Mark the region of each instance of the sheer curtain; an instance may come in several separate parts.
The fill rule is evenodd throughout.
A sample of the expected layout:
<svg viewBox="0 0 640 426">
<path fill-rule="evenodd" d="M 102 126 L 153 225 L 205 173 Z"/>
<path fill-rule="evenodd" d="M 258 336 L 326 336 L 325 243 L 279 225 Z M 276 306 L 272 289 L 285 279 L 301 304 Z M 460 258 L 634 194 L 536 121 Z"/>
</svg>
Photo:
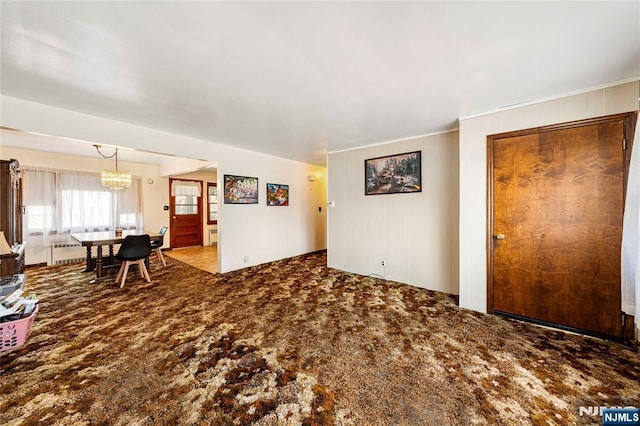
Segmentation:
<svg viewBox="0 0 640 426">
<path fill-rule="evenodd" d="M 640 118 L 636 125 L 634 139 L 634 146 L 632 150 L 627 187 L 625 210 L 624 214 L 622 248 L 622 309 L 626 314 L 635 316 L 636 328 L 640 328 L 640 207 Z"/>
<path fill-rule="evenodd" d="M 191 181 L 173 180 L 171 187 L 171 196 L 190 196 L 201 197 L 201 182 Z"/>
<path fill-rule="evenodd" d="M 142 186 L 140 177 L 132 177 L 132 184 L 130 188 L 116 191 L 103 187 L 99 174 L 28 167 L 22 167 L 23 199 L 25 210 L 23 229 L 24 237 L 30 247 L 45 247 L 50 245 L 51 239 L 57 235 L 75 232 L 84 232 L 112 230 L 119 226 L 125 229 L 143 228 L 142 203 Z"/>
</svg>

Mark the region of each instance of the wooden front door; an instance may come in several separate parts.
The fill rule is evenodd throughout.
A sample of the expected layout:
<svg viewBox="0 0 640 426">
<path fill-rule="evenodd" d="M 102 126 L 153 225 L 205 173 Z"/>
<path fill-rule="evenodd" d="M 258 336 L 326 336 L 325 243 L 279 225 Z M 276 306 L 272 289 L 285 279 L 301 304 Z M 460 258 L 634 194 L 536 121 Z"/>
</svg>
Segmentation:
<svg viewBox="0 0 640 426">
<path fill-rule="evenodd" d="M 201 196 L 191 195 L 174 195 L 173 186 L 175 180 L 178 183 L 186 180 L 170 179 L 170 206 L 171 212 L 170 233 L 171 237 L 170 240 L 171 248 L 178 248 L 202 245 L 203 238 L 202 199 L 202 182 L 197 181 L 200 184 L 200 192 Z"/>
<path fill-rule="evenodd" d="M 489 279 L 488 294 L 489 312 L 501 313 L 584 331 L 592 334 L 622 337 L 620 259 L 625 182 L 628 156 L 624 149 L 625 137 L 633 122 L 633 114 L 625 114 L 488 137 L 490 203 L 489 226 Z"/>
</svg>

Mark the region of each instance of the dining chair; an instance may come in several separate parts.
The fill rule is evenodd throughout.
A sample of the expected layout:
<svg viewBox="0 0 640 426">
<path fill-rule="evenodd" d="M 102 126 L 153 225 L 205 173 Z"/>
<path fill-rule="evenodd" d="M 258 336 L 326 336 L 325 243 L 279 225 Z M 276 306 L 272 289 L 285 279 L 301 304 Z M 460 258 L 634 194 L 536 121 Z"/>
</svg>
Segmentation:
<svg viewBox="0 0 640 426">
<path fill-rule="evenodd" d="M 150 237 L 147 233 L 143 235 L 132 235 L 126 236 L 115 258 L 123 262 L 116 277 L 116 282 L 120 281 L 120 277 L 122 277 L 120 288 L 124 287 L 129 267 L 133 263 L 137 263 L 140 274 L 147 282 L 151 281 L 147 270 L 143 261 L 151 254 L 151 246 Z"/>
<path fill-rule="evenodd" d="M 151 249 L 156 252 L 158 259 L 162 262 L 163 266 L 167 266 L 161 249 L 163 245 L 163 239 L 165 234 L 168 229 L 168 226 L 164 226 L 160 229 L 159 234 L 163 237 L 159 239 L 151 242 Z"/>
</svg>

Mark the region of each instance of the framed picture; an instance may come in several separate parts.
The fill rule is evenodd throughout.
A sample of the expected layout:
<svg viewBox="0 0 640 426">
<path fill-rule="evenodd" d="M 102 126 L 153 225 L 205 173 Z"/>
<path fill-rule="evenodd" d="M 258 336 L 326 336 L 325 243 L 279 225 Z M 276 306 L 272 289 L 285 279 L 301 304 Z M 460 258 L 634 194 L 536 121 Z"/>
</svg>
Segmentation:
<svg viewBox="0 0 640 426">
<path fill-rule="evenodd" d="M 406 153 L 370 159 L 365 160 L 365 195 L 370 195 L 421 192 L 421 151 Z"/>
<path fill-rule="evenodd" d="M 258 178 L 252 177 L 228 175 L 224 175 L 224 204 L 258 204 Z"/>
<path fill-rule="evenodd" d="M 267 183 L 267 206 L 289 206 L 289 185 L 279 184 Z"/>
</svg>

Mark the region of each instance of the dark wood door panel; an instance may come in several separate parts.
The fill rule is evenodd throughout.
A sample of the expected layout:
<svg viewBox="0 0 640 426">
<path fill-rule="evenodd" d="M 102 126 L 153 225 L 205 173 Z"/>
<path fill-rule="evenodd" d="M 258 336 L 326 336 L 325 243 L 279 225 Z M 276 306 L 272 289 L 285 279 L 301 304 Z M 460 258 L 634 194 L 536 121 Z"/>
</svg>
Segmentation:
<svg viewBox="0 0 640 426">
<path fill-rule="evenodd" d="M 177 237 L 176 238 L 176 243 L 177 247 L 186 247 L 197 246 L 201 245 L 199 239 L 197 235 L 193 234 L 194 235 L 181 235 Z"/>
<path fill-rule="evenodd" d="M 537 129 L 533 133 L 490 138 L 491 186 L 490 232 L 494 235 L 504 234 L 504 239 L 494 239 L 490 245 L 490 310 L 497 311 L 614 337 L 621 337 L 620 252 L 622 232 L 623 199 L 625 174 L 622 144 L 625 122 L 619 116 L 614 120 L 550 130 Z"/>
<path fill-rule="evenodd" d="M 186 203 L 183 199 L 180 203 L 176 202 L 176 197 L 171 192 L 172 184 L 174 180 L 181 181 L 186 181 L 183 179 L 169 179 L 170 200 L 171 222 L 171 248 L 178 248 L 202 245 L 203 226 L 202 213 L 202 196 L 199 197 L 191 196 Z M 202 181 L 194 181 L 199 183 L 202 190 Z"/>
<path fill-rule="evenodd" d="M 184 217 L 180 217 L 181 220 L 174 220 L 176 237 L 175 239 L 176 247 L 181 247 L 201 245 L 200 236 L 200 226 L 202 225 L 197 223 L 198 217 L 193 220 L 183 221 Z"/>
</svg>

